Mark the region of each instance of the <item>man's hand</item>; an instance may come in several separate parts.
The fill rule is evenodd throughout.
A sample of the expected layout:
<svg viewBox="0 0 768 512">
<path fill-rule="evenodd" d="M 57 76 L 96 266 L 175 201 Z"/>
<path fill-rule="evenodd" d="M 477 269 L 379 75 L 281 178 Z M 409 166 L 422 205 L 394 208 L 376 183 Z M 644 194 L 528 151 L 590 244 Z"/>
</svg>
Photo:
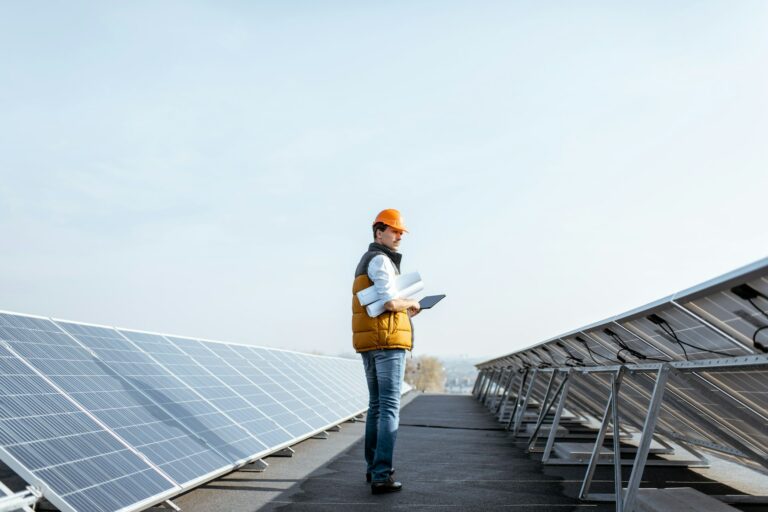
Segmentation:
<svg viewBox="0 0 768 512">
<path fill-rule="evenodd" d="M 394 299 L 387 302 L 384 306 L 386 310 L 398 312 L 407 311 L 410 316 L 415 316 L 421 309 L 418 301 L 413 300 L 409 299 Z"/>
</svg>

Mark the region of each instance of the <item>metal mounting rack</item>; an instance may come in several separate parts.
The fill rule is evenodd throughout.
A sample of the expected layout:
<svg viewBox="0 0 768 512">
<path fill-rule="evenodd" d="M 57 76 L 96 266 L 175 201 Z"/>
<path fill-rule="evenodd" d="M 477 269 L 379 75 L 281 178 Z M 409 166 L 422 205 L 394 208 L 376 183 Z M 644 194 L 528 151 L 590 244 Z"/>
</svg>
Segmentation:
<svg viewBox="0 0 768 512">
<path fill-rule="evenodd" d="M 542 463 L 587 465 L 579 496 L 583 500 L 616 500 L 616 511 L 636 511 L 641 478 L 646 465 L 706 466 L 707 460 L 700 450 L 724 454 L 744 465 L 768 469 L 768 269 L 768 258 L 639 308 L 556 337 L 539 344 L 477 365 L 479 373 L 472 392 L 505 426 L 532 453 L 542 453 Z M 597 495 L 589 493 L 596 466 L 608 463 L 614 467 L 614 493 Z M 590 450 L 588 463 L 584 453 L 569 458 L 562 454 L 579 450 L 585 445 L 561 442 L 587 436 Z M 622 489 L 621 465 L 633 466 L 627 487 Z M 580 425 L 588 432 L 572 433 Z M 649 460 L 651 452 L 660 455 Z"/>
</svg>

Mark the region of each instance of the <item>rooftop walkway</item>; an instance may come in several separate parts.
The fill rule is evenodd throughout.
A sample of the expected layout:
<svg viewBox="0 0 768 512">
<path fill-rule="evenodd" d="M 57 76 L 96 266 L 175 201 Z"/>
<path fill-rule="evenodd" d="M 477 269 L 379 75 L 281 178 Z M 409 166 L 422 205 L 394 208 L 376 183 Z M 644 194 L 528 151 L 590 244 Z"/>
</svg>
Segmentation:
<svg viewBox="0 0 768 512">
<path fill-rule="evenodd" d="M 485 409 L 469 396 L 441 395 L 417 395 L 402 409 L 395 461 L 397 479 L 405 485 L 401 493 L 373 496 L 364 479 L 363 443 L 362 439 L 364 423 L 347 423 L 327 440 L 309 440 L 296 446 L 296 454 L 290 459 L 268 458 L 269 467 L 263 474 L 241 470 L 210 483 L 175 500 L 185 512 L 258 510 L 263 511 L 414 510 L 473 510 L 514 509 L 534 512 L 560 510 L 611 510 L 612 506 L 581 503 L 563 494 L 563 477 L 545 474 L 542 465 L 514 446 L 509 436 Z"/>
<path fill-rule="evenodd" d="M 545 466 L 523 450 L 482 405 L 469 396 L 409 394 L 402 411 L 395 460 L 397 479 L 403 482 L 403 492 L 373 497 L 364 479 L 365 467 L 363 459 L 363 422 L 342 424 L 342 429 L 325 440 L 309 439 L 295 446 L 296 454 L 291 458 L 268 457 L 269 466 L 265 472 L 242 469 L 211 482 L 173 500 L 186 512 L 273 511 L 308 512 L 374 510 L 453 510 L 457 511 L 520 510 L 533 512 L 556 511 L 613 511 L 613 503 L 582 503 L 575 498 L 584 474 L 584 466 Z M 687 486 L 711 494 L 731 494 L 735 490 L 683 468 L 656 468 L 646 471 L 643 487 Z M 612 469 L 607 465 L 597 469 L 592 492 L 610 492 L 612 488 Z M 745 511 L 764 511 L 764 507 L 738 506 Z M 631 468 L 625 468 L 625 484 Z"/>
</svg>

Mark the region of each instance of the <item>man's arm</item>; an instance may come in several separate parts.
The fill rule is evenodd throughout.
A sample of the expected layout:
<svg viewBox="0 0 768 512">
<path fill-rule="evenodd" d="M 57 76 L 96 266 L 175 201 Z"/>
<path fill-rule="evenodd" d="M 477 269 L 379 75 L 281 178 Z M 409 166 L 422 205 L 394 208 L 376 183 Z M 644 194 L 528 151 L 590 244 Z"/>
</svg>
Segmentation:
<svg viewBox="0 0 768 512">
<path fill-rule="evenodd" d="M 399 312 L 407 310 L 410 316 L 414 316 L 419 313 L 420 309 L 420 305 L 418 301 L 410 299 L 392 299 L 384 304 L 385 309 L 389 311 Z"/>
<path fill-rule="evenodd" d="M 396 298 L 395 279 L 396 275 L 395 270 L 390 261 L 384 255 L 377 255 L 369 262 L 368 275 L 372 281 L 379 297 L 386 300 L 384 306 L 387 311 L 392 311 L 399 312 L 407 310 L 410 316 L 414 316 L 419 313 L 420 307 L 417 301 L 409 299 L 402 299 Z"/>
</svg>

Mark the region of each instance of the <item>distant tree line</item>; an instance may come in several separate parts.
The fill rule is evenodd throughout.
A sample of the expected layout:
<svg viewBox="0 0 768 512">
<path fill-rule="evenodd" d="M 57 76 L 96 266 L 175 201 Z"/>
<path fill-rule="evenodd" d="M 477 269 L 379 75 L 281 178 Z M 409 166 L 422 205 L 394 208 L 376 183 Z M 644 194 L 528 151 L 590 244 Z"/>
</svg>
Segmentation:
<svg viewBox="0 0 768 512">
<path fill-rule="evenodd" d="M 424 355 L 414 358 L 406 357 L 405 381 L 409 384 L 416 390 L 423 392 L 444 392 L 446 379 L 443 364 L 438 358 Z"/>
</svg>

